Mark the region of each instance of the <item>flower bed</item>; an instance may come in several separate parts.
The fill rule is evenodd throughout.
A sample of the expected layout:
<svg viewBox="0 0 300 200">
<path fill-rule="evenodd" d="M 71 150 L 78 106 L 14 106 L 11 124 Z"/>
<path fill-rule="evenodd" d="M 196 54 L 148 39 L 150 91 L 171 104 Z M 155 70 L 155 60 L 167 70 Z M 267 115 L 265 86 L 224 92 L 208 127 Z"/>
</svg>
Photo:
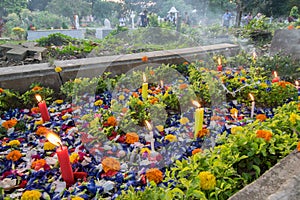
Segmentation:
<svg viewBox="0 0 300 200">
<path fill-rule="evenodd" d="M 218 71 L 208 66 L 213 64 L 201 61 L 194 63 L 184 63 L 180 65 L 164 65 L 156 67 L 148 67 L 115 77 L 111 77 L 107 74 L 94 78 L 78 78 L 64 83 L 61 88 L 61 94 L 65 100 L 55 99 L 52 89 L 35 84 L 25 93 L 21 94 L 5 89 L 1 89 L 1 141 L 1 180 L 0 184 L 5 198 L 38 199 L 98 199 L 102 198 L 117 199 L 226 199 L 258 177 L 297 147 L 300 122 L 297 87 L 288 82 L 277 80 L 273 81 L 260 72 L 260 68 L 249 66 L 237 68 L 225 68 Z M 64 165 L 57 150 L 67 146 L 73 174 L 74 182 L 70 183 L 62 174 L 65 169 L 59 168 Z M 44 122 L 41 117 L 42 108 L 38 106 L 34 94 L 40 94 L 48 105 L 51 120 Z M 203 121 L 199 127 L 195 125 L 194 113 L 201 109 L 194 106 L 191 101 L 199 101 L 203 108 Z M 48 136 L 55 131 L 62 141 L 56 147 Z M 249 97 L 249 93 L 253 94 L 255 101 Z"/>
</svg>

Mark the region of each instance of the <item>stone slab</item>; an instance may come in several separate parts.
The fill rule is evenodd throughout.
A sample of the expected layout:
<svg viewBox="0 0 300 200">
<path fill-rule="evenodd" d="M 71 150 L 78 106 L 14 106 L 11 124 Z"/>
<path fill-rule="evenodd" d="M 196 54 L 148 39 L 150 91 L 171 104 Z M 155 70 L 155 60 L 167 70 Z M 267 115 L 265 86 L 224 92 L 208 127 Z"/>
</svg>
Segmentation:
<svg viewBox="0 0 300 200">
<path fill-rule="evenodd" d="M 272 168 L 266 172 L 258 179 L 241 190 L 230 198 L 228 200 L 299 200 L 300 190 L 300 153 L 296 150 L 284 158 Z"/>
<path fill-rule="evenodd" d="M 291 30 L 281 29 L 277 30 L 276 29 L 274 36 L 272 40 L 270 51 L 272 55 L 279 53 L 286 55 L 290 55 L 294 58 L 298 60 L 300 60 L 300 29 Z"/>
<path fill-rule="evenodd" d="M 7 55 L 8 60 L 13 60 L 18 61 L 25 60 L 23 59 L 27 56 L 27 52 L 28 50 L 22 47 L 16 47 L 6 52 L 6 57 Z"/>
<path fill-rule="evenodd" d="M 47 37 L 48 35 L 56 33 L 60 33 L 74 38 L 80 39 L 84 39 L 85 35 L 86 29 L 76 29 L 72 30 L 62 29 L 56 29 L 54 30 L 39 30 L 33 31 L 29 30 L 27 31 L 28 37 L 27 35 L 27 40 L 32 41 L 39 39 L 43 37 Z"/>
</svg>

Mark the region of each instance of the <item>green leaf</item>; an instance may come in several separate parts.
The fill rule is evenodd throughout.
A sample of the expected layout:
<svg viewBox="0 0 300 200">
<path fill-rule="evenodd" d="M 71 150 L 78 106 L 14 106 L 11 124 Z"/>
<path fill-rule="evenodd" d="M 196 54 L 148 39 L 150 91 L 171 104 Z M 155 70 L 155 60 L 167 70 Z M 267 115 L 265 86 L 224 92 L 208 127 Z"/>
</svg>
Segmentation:
<svg viewBox="0 0 300 200">
<path fill-rule="evenodd" d="M 261 172 L 260 168 L 258 167 L 260 166 L 254 165 L 252 166 L 256 172 L 256 178 L 258 178 Z"/>
</svg>

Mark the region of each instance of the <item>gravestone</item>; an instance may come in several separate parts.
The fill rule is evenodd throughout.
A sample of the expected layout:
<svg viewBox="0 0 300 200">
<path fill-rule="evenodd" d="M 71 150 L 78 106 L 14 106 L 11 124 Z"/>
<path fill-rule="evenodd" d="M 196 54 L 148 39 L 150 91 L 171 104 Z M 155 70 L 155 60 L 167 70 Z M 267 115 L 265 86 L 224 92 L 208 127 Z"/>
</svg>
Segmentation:
<svg viewBox="0 0 300 200">
<path fill-rule="evenodd" d="M 281 30 L 276 30 L 274 36 L 272 40 L 270 51 L 271 55 L 275 55 L 273 54 L 279 53 L 283 55 L 290 55 L 294 58 L 298 60 L 300 60 L 300 29 L 296 29 L 292 30 L 283 29 Z"/>
</svg>

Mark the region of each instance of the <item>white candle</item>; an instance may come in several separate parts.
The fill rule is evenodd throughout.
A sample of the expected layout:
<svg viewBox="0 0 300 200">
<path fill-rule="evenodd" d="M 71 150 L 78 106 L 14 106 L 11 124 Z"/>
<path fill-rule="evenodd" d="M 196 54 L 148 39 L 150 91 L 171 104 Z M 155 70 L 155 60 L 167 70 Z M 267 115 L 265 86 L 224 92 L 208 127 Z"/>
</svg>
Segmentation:
<svg viewBox="0 0 300 200">
<path fill-rule="evenodd" d="M 150 132 L 149 131 L 150 135 L 150 139 L 151 137 L 150 141 L 151 147 L 151 151 L 154 152 L 155 151 L 154 144 L 154 134 L 153 133 L 151 124 L 147 121 L 145 121 L 146 125 Z"/>
<path fill-rule="evenodd" d="M 254 96 L 250 93 L 249 95 L 252 101 L 251 112 L 250 118 L 251 117 L 252 119 L 254 115 L 254 111 L 255 105 Z"/>
</svg>

